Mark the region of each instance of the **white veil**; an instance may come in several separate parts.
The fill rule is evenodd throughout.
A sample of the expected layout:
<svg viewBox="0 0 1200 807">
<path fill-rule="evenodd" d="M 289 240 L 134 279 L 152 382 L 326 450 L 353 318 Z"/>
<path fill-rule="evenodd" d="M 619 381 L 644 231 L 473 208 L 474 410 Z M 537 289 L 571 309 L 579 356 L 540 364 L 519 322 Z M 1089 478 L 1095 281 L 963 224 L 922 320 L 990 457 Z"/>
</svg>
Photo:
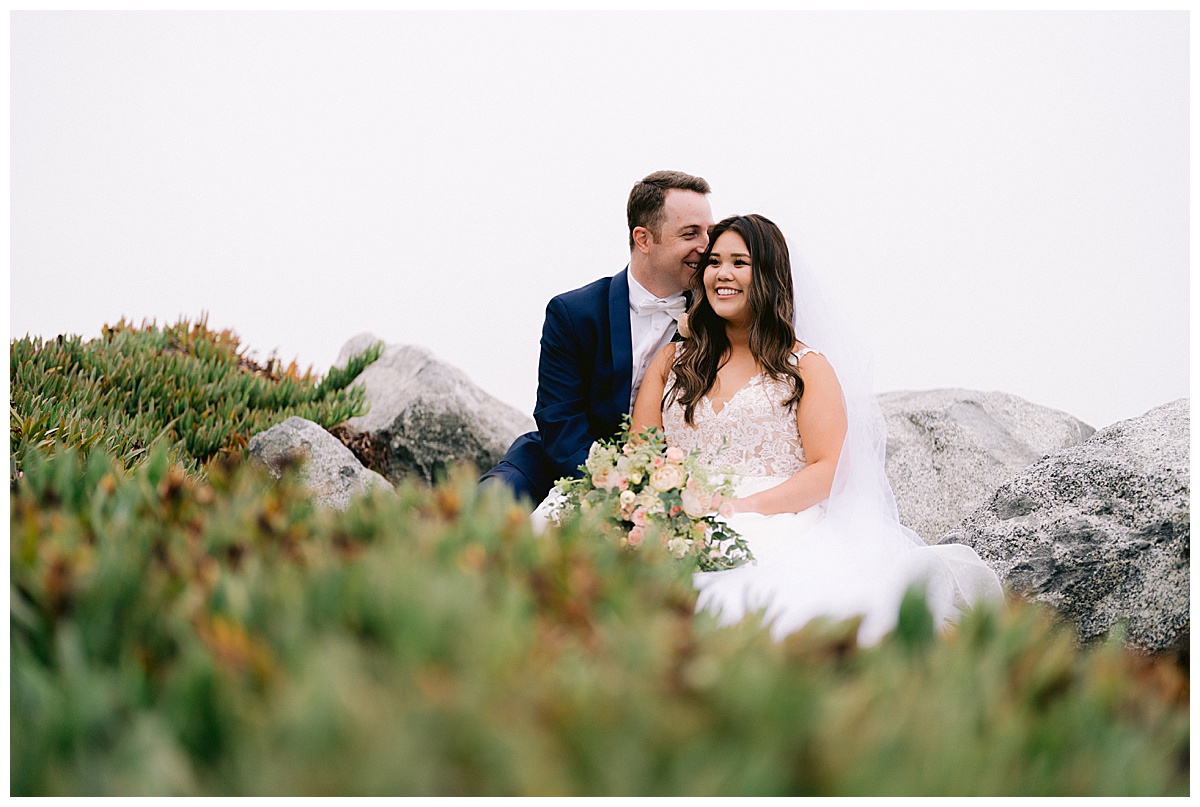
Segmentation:
<svg viewBox="0 0 1200 807">
<path fill-rule="evenodd" d="M 868 504 L 899 524 L 898 510 L 885 469 L 887 424 L 874 394 L 871 355 L 849 326 L 833 313 L 805 261 L 793 250 L 791 254 L 795 301 L 795 323 L 797 338 L 803 343 L 820 351 L 833 365 L 841 386 L 847 413 L 847 433 L 826 510 L 835 509 L 854 501 L 858 507 Z M 924 546 L 924 542 L 913 531 L 900 527 L 907 538 L 916 545 Z"/>
<path fill-rule="evenodd" d="M 847 415 L 847 432 L 822 524 L 830 540 L 862 542 L 863 553 L 884 554 L 876 568 L 903 569 L 879 583 L 896 589 L 897 598 L 912 583 L 925 584 L 928 603 L 936 622 L 956 619 L 961 609 L 981 601 L 1002 601 L 1003 595 L 999 580 L 970 547 L 953 544 L 927 546 L 915 532 L 901 524 L 894 495 L 885 470 L 887 425 L 874 393 L 871 355 L 850 326 L 833 313 L 808 265 L 789 244 L 794 286 L 796 335 L 802 343 L 821 352 L 831 363 L 841 384 Z M 871 640 L 889 629 L 892 625 L 863 623 L 860 638 Z"/>
</svg>

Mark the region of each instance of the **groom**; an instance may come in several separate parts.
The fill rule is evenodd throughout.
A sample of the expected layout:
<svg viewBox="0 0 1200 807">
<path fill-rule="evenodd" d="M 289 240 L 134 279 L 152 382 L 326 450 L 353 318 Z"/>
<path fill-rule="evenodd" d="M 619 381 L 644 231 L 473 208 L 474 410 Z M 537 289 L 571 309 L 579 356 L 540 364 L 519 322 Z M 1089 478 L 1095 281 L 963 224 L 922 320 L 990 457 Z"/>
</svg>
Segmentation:
<svg viewBox="0 0 1200 807">
<path fill-rule="evenodd" d="M 673 171 L 657 171 L 634 185 L 627 206 L 631 259 L 625 270 L 553 298 L 547 306 L 541 341 L 537 398 L 533 415 L 539 430 L 518 436 L 499 465 L 484 474 L 479 482 L 500 481 L 535 504 L 545 498 L 556 479 L 576 475 L 594 440 L 612 438 L 620 428 L 623 414 L 630 413 L 645 370 L 658 350 L 675 336 L 677 319 L 687 305 L 683 294 L 708 243 L 708 229 L 714 224 L 707 196 L 711 189 L 704 179 Z"/>
</svg>

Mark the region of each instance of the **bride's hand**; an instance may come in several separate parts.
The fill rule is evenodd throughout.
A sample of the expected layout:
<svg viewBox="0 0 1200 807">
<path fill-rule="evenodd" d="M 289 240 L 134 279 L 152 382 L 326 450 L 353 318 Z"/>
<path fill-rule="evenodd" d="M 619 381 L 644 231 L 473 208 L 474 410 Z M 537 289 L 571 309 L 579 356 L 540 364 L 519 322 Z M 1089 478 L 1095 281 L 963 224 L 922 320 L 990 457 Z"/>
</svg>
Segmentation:
<svg viewBox="0 0 1200 807">
<path fill-rule="evenodd" d="M 747 512 L 751 512 L 745 500 L 740 498 L 729 498 L 724 500 L 719 504 L 717 509 L 720 516 L 727 518 L 737 513 Z"/>
</svg>

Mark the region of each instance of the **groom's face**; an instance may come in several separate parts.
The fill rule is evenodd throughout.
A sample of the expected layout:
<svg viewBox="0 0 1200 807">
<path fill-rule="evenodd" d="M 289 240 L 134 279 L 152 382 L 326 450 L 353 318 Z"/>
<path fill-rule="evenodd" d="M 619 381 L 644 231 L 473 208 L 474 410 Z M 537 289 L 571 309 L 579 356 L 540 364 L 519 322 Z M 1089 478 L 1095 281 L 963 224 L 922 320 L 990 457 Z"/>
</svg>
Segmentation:
<svg viewBox="0 0 1200 807">
<path fill-rule="evenodd" d="M 649 258 L 655 274 L 663 281 L 684 290 L 689 287 L 692 277 L 699 265 L 699 260 L 708 243 L 708 230 L 713 224 L 711 209 L 706 195 L 691 191 L 672 189 L 667 192 L 664 202 L 665 219 L 658 238 L 651 233 L 649 241 Z"/>
</svg>

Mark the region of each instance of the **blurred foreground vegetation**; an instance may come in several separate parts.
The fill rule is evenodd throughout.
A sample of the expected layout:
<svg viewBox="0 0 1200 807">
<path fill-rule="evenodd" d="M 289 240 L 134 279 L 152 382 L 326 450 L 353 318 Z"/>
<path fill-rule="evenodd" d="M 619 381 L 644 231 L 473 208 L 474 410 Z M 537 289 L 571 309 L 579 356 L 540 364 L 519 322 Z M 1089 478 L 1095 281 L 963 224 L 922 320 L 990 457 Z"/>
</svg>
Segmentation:
<svg viewBox="0 0 1200 807">
<path fill-rule="evenodd" d="M 369 795 L 1185 795 L 1190 791 L 1187 675 L 1171 663 L 1123 651 L 1119 637 L 1084 651 L 1045 609 L 1014 602 L 1004 613 L 972 612 L 958 629 L 937 637 L 918 599 L 907 602 L 897 631 L 874 648 L 855 647 L 853 624 L 815 624 L 776 645 L 756 623 L 723 630 L 693 611 L 695 597 L 684 567 L 648 545 L 633 553 L 600 536 L 587 521 L 535 538 L 524 511 L 499 491 L 478 492 L 468 468 L 434 489 L 410 485 L 356 500 L 347 512 L 316 511 L 291 472 L 278 483 L 243 459 L 237 441 L 199 457 L 177 431 L 133 457 L 119 417 L 99 410 L 101 438 L 43 444 L 13 432 L 12 451 L 21 458 L 11 491 L 10 775 L 12 795 Z M 15 421 L 18 380 L 11 356 Z"/>
</svg>

